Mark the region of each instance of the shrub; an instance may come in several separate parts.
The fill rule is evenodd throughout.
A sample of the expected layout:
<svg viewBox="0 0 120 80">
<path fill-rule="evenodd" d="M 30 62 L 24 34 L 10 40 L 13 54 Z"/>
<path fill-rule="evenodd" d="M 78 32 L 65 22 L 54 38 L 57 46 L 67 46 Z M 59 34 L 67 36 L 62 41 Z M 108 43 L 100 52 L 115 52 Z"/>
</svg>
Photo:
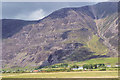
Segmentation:
<svg viewBox="0 0 120 80">
<path fill-rule="evenodd" d="M 104 68 L 102 69 L 98 70 L 100 71 L 106 71 L 106 69 Z"/>
<path fill-rule="evenodd" d="M 70 68 L 79 68 L 79 66 L 75 65 L 74 65 Z"/>
</svg>

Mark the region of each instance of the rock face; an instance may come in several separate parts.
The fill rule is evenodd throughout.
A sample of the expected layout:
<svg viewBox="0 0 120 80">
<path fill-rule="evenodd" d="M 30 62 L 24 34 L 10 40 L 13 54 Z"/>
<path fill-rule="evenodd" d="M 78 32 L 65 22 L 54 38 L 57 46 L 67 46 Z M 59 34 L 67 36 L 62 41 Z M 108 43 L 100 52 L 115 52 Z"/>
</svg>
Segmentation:
<svg viewBox="0 0 120 80">
<path fill-rule="evenodd" d="M 10 67 L 23 67 L 27 66 L 31 67 L 42 66 L 51 65 L 57 63 L 69 61 L 80 61 L 87 60 L 93 58 L 104 57 L 108 57 L 112 56 L 116 57 L 117 55 L 117 48 L 118 34 L 117 36 L 118 30 L 117 32 L 118 25 L 117 4 L 119 4 L 114 2 L 110 3 L 106 3 L 101 3 L 91 6 L 87 6 L 75 8 L 63 8 L 54 12 L 43 19 L 38 21 L 32 21 L 10 20 L 3 20 L 3 54 L 2 52 L 3 60 L 3 68 Z M 109 6 L 110 8 L 107 7 Z"/>
</svg>

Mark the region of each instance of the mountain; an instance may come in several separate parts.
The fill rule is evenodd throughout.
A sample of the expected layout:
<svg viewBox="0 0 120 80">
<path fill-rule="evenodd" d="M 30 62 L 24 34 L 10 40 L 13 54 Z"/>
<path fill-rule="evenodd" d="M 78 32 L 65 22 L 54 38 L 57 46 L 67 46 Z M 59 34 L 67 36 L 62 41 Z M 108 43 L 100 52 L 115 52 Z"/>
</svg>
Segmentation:
<svg viewBox="0 0 120 80">
<path fill-rule="evenodd" d="M 63 8 L 56 11 L 55 11 L 41 20 L 35 21 L 31 21 L 11 20 L 3 20 L 3 54 L 2 52 L 3 60 L 3 68 L 7 68 L 12 67 L 10 68 L 19 67 L 30 67 L 45 66 L 60 63 L 75 61 L 81 61 L 88 60 L 93 58 L 106 57 L 116 57 L 118 56 L 117 52 L 118 38 L 118 17 L 117 12 L 118 14 L 117 8 L 118 8 L 117 4 L 119 4 L 116 2 L 107 2 L 103 3 L 99 3 L 95 5 L 72 8 Z"/>
<path fill-rule="evenodd" d="M 2 27 L 3 25 L 2 30 L 2 34 L 3 38 L 2 36 L 3 39 L 6 38 L 13 36 L 15 33 L 19 32 L 19 30 L 20 30 L 26 25 L 35 23 L 38 21 L 27 21 L 14 19 L 3 19 L 2 22 Z"/>
</svg>

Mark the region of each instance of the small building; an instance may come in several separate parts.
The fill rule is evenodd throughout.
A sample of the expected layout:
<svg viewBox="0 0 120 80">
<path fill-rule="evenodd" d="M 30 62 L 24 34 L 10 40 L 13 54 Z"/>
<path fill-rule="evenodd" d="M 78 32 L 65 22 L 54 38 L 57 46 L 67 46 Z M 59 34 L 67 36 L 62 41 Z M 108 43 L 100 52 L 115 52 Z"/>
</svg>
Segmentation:
<svg viewBox="0 0 120 80">
<path fill-rule="evenodd" d="M 11 71 L 6 71 L 7 73 Z"/>
<path fill-rule="evenodd" d="M 106 67 L 111 67 L 111 65 L 106 65 Z"/>
<path fill-rule="evenodd" d="M 34 70 L 33 72 L 40 72 L 38 70 Z"/>
<path fill-rule="evenodd" d="M 72 70 L 78 70 L 78 68 L 72 68 Z"/>
<path fill-rule="evenodd" d="M 79 67 L 78 70 L 83 70 L 83 67 Z"/>
<path fill-rule="evenodd" d="M 83 70 L 83 67 L 78 67 L 80 68 L 72 68 L 72 70 Z"/>
<path fill-rule="evenodd" d="M 87 68 L 84 68 L 84 70 L 87 70 Z"/>
<path fill-rule="evenodd" d="M 13 73 L 16 73 L 16 71 L 13 71 Z"/>
<path fill-rule="evenodd" d="M 97 65 L 97 69 L 99 66 L 100 65 Z"/>
<path fill-rule="evenodd" d="M 68 67 L 70 67 L 69 65 Z"/>
<path fill-rule="evenodd" d="M 2 73 L 5 73 L 5 71 L 2 71 Z"/>
<path fill-rule="evenodd" d="M 29 71 L 32 72 L 34 71 Z"/>
<path fill-rule="evenodd" d="M 115 67 L 120 67 L 120 65 L 115 65 Z"/>
</svg>

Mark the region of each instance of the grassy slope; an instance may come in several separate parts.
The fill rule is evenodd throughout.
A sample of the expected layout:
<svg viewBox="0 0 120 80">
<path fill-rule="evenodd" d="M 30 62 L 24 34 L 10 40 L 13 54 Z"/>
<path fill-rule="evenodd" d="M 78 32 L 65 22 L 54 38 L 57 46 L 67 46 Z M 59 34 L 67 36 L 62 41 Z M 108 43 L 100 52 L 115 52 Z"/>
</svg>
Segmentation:
<svg viewBox="0 0 120 80">
<path fill-rule="evenodd" d="M 100 37 L 98 37 L 98 36 L 93 34 L 91 39 L 88 41 L 83 42 L 85 43 L 81 42 L 84 44 L 85 44 L 84 47 L 92 52 L 94 52 L 94 54 L 90 54 L 93 55 L 106 55 L 109 51 L 107 47 L 101 42 L 100 41 Z M 70 56 L 72 57 L 68 57 L 72 60 L 74 56 L 76 58 L 73 60 L 77 59 L 75 60 L 80 59 L 77 61 L 82 61 L 84 58 L 85 57 L 87 58 L 87 56 L 90 57 L 90 55 L 88 55 L 87 54 L 89 53 L 85 54 L 84 52 L 83 54 L 78 51 L 79 52 L 73 53 L 75 54 Z M 77 38 L 78 39 L 73 38 L 77 41 L 79 42 L 82 40 Z M 68 41 L 67 41 L 68 43 L 70 42 Z M 72 41 L 72 40 L 71 39 L 71 41 Z M 84 56 L 84 55 L 85 55 L 85 56 Z"/>
<path fill-rule="evenodd" d="M 109 52 L 108 51 L 108 50 L 106 46 L 99 41 L 100 38 L 96 35 L 93 35 L 92 39 L 91 40 L 87 42 L 87 46 L 85 47 L 91 48 L 89 49 L 97 54 L 101 54 L 104 55 Z"/>
<path fill-rule="evenodd" d="M 66 43 L 71 43 L 75 41 L 76 42 L 82 43 L 85 44 L 85 47 L 88 48 L 93 52 L 95 52 L 95 55 L 99 55 L 98 54 L 102 55 L 106 55 L 109 51 L 107 47 L 102 43 L 98 40 L 100 39 L 97 35 L 93 35 L 92 37 L 93 38 L 88 41 L 83 41 L 79 38 L 81 37 L 75 38 L 73 38 L 63 42 Z M 73 35 L 73 34 L 72 33 L 72 35 Z"/>
<path fill-rule="evenodd" d="M 117 62 L 118 64 L 118 58 L 116 57 L 111 57 L 109 58 L 96 58 L 84 61 L 76 62 L 65 62 L 67 63 L 71 66 L 76 64 L 77 65 L 90 64 L 104 64 L 102 63 L 107 64 L 114 66 Z M 57 64 L 54 65 L 60 65 L 61 63 Z"/>
<path fill-rule="evenodd" d="M 84 64 L 100 64 L 101 63 L 113 65 L 114 66 L 117 62 L 118 64 L 118 58 L 114 57 L 115 58 L 100 58 L 92 59 L 80 62 L 76 62 L 75 64 L 81 64 L 79 65 Z"/>
</svg>

